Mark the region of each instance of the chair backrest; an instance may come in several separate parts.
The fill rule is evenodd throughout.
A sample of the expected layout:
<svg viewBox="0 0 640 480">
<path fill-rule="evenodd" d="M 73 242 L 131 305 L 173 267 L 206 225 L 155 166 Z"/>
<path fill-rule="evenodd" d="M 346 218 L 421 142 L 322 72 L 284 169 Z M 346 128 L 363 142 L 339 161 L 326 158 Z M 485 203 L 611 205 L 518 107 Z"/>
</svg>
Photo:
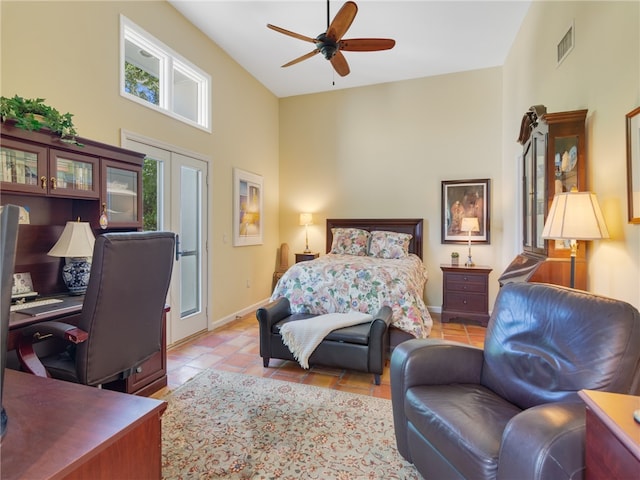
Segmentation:
<svg viewBox="0 0 640 480">
<path fill-rule="evenodd" d="M 0 288 L 1 292 L 0 301 L 0 434 L 4 434 L 7 420 L 2 404 L 2 397 L 8 333 L 8 328 L 10 313 L 11 296 L 18 231 L 19 215 L 19 208 L 14 205 L 7 205 L 3 207 L 0 217 Z"/>
<path fill-rule="evenodd" d="M 559 286 L 534 283 L 512 283 L 501 288 L 488 325 L 485 340 L 485 358 L 482 375 L 482 384 L 521 408 L 525 408 L 544 403 L 568 400 L 578 400 L 577 393 L 581 388 L 637 395 L 640 387 L 640 314 L 637 309 L 625 302 Z"/>
<path fill-rule="evenodd" d="M 170 232 L 135 232 L 131 233 L 108 233 L 97 237 L 94 248 L 91 271 L 80 320 L 78 326 L 89 333 L 88 340 L 78 345 L 76 353 L 76 366 L 79 382 L 90 385 L 97 385 L 120 378 L 122 372 L 129 372 L 161 349 L 163 314 L 173 266 L 175 250 L 175 235 Z"/>
</svg>

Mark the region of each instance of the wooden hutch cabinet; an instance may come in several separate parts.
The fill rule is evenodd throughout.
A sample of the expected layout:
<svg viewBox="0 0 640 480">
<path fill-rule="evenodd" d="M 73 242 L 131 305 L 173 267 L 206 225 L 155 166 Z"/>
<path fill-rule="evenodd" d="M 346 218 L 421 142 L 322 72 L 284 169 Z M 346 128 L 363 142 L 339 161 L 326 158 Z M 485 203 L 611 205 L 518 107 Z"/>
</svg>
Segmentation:
<svg viewBox="0 0 640 480">
<path fill-rule="evenodd" d="M 15 272 L 29 272 L 35 289 L 43 297 L 66 293 L 61 273 L 64 260 L 46 255 L 59 237 L 67 221 L 78 219 L 89 222 L 95 235 L 111 231 L 134 231 L 142 229 L 142 171 L 144 154 L 82 138 L 76 139 L 80 145 L 65 142 L 47 130 L 28 131 L 14 127 L 11 122 L 2 122 L 0 126 L 0 201 L 2 205 L 13 204 L 23 207 L 30 217 L 28 223 L 19 225 Z M 166 384 L 166 347 L 162 354 L 143 365 L 143 373 L 133 376 L 117 389 L 131 393 L 151 393 L 150 385 L 160 388 Z M 101 226 L 100 218 L 104 212 L 109 222 Z"/>
<path fill-rule="evenodd" d="M 547 113 L 544 105 L 531 106 L 522 119 L 518 141 L 523 147 L 523 175 L 522 184 L 523 206 L 523 251 L 507 268 L 500 278 L 501 284 L 518 279 L 533 282 L 542 282 L 570 286 L 570 249 L 569 242 L 542 239 L 541 235 L 547 215 L 555 194 L 570 191 L 573 187 L 580 191 L 586 190 L 586 138 L 585 125 L 587 110 Z M 579 240 L 576 261 L 575 288 L 586 289 L 586 243 Z"/>
</svg>

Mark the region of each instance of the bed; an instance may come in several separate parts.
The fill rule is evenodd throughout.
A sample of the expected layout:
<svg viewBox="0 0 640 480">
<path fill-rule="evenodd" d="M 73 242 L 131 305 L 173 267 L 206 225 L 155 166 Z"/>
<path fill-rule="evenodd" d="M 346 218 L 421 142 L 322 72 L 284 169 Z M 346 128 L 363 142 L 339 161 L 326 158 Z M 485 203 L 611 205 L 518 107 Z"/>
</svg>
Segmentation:
<svg viewBox="0 0 640 480">
<path fill-rule="evenodd" d="M 289 300 L 292 313 L 307 313 L 318 314 L 354 311 L 374 313 L 385 304 L 392 308 L 393 314 L 390 336 L 391 347 L 409 338 L 426 338 L 431 331 L 432 321 L 423 299 L 424 289 L 427 279 L 427 272 L 422 261 L 423 219 L 326 219 L 326 254 L 314 260 L 297 263 L 287 270 L 277 283 L 272 295 L 271 301 L 283 296 Z"/>
</svg>

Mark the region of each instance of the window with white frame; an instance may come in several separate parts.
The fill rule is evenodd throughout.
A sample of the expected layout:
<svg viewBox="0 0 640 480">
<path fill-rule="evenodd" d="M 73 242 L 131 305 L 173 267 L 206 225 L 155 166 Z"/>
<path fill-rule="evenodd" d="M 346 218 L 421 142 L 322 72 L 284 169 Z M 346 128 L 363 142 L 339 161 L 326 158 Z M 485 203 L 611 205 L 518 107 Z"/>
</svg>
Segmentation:
<svg viewBox="0 0 640 480">
<path fill-rule="evenodd" d="M 209 75 L 176 53 L 125 17 L 121 15 L 121 54 L 120 91 L 122 96 L 143 105 L 160 111 L 175 118 L 211 132 L 210 89 L 211 79 Z"/>
</svg>

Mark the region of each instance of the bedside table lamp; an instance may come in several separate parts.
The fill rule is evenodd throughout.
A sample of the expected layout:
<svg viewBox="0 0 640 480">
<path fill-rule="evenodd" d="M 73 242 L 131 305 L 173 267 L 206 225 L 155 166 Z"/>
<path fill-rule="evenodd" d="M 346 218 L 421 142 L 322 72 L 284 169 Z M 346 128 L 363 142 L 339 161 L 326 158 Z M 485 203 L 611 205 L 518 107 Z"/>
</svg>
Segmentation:
<svg viewBox="0 0 640 480">
<path fill-rule="evenodd" d="M 83 295 L 86 291 L 89 279 L 90 270 L 91 264 L 87 261 L 87 257 L 92 257 L 95 239 L 89 224 L 90 223 L 77 221 L 68 221 L 60 237 L 56 243 L 48 253 L 49 256 L 60 257 L 66 257 L 67 261 L 62 270 L 63 279 L 71 295 Z"/>
<path fill-rule="evenodd" d="M 308 225 L 312 225 L 313 223 L 313 218 L 311 213 L 301 213 L 299 219 L 299 223 L 301 226 L 305 226 L 306 243 L 306 247 L 305 248 L 304 253 L 311 253 L 311 250 L 309 249 L 308 238 Z"/>
<path fill-rule="evenodd" d="M 552 202 L 541 236 L 544 240 L 570 240 L 571 251 L 570 256 L 571 264 L 570 287 L 574 289 L 575 281 L 575 263 L 577 248 L 577 240 L 592 240 L 609 238 L 609 234 L 595 194 L 588 192 L 571 191 L 569 192 L 556 194 Z"/>
<path fill-rule="evenodd" d="M 475 266 L 472 260 L 471 251 L 471 236 L 472 232 L 480 232 L 478 217 L 466 217 L 462 219 L 460 230 L 463 232 L 468 232 L 468 258 L 465 264 L 466 267 Z"/>
</svg>

